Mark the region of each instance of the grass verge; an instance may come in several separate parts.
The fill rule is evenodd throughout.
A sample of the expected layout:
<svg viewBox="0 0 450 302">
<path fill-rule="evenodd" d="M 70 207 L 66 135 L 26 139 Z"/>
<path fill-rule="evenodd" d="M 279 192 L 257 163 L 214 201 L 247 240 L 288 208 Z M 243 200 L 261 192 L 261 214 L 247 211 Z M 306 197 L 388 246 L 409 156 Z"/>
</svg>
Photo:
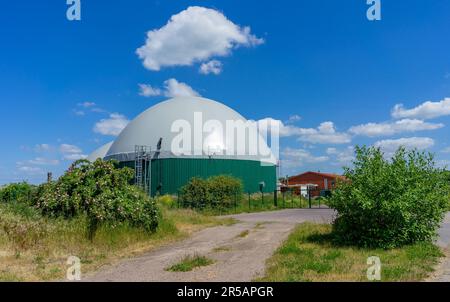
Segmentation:
<svg viewBox="0 0 450 302">
<path fill-rule="evenodd" d="M 150 234 L 144 231 L 127 225 L 111 226 L 101 226 L 92 242 L 86 239 L 86 220 L 81 217 L 72 220 L 54 219 L 46 218 L 27 209 L 30 213 L 24 213 L 22 209 L 16 209 L 14 205 L 0 204 L 0 220 L 7 218 L 11 223 L 20 222 L 21 228 L 16 228 L 20 233 L 14 234 L 15 238 L 6 234 L 5 230 L 0 227 L 0 281 L 43 281 L 64 279 L 69 265 L 65 264 L 69 256 L 75 256 L 81 259 L 81 265 L 82 274 L 93 271 L 104 265 L 115 263 L 121 259 L 135 256 L 172 242 L 185 238 L 194 232 L 203 228 L 221 225 L 229 225 L 235 222 L 231 219 L 221 219 L 201 214 L 195 211 L 184 209 L 170 209 L 162 208 L 162 217 L 157 232 Z"/>
<path fill-rule="evenodd" d="M 252 213 L 282 210 L 288 209 L 309 208 L 309 202 L 304 198 L 297 196 L 289 196 L 283 199 L 282 197 L 278 197 L 277 206 L 275 204 L 273 194 L 268 194 L 263 198 L 257 194 L 253 194 L 250 199 L 244 198 L 235 204 L 231 203 L 229 207 L 205 208 L 198 211 L 206 215 L 213 216 L 218 216 L 248 213 Z M 327 207 L 327 200 L 324 198 L 316 198 L 311 200 L 311 207 Z M 178 206 L 182 207 L 183 205 L 174 204 L 174 207 Z"/>
<path fill-rule="evenodd" d="M 168 268 L 167 271 L 176 272 L 186 272 L 191 271 L 196 268 L 199 267 L 207 266 L 213 264 L 215 261 L 204 256 L 195 255 L 193 256 L 187 256 L 184 258 L 178 263 Z"/>
<path fill-rule="evenodd" d="M 305 223 L 297 227 L 285 242 L 267 262 L 266 276 L 257 281 L 277 281 L 275 282 L 292 281 L 368 281 L 367 276 L 367 258 L 373 256 L 379 257 L 381 261 L 381 281 L 419 281 L 424 279 L 433 271 L 433 267 L 443 255 L 438 247 L 430 243 L 419 243 L 392 250 L 372 249 L 367 249 L 345 246 L 337 246 L 332 243 L 330 234 L 332 226 L 319 224 Z"/>
</svg>

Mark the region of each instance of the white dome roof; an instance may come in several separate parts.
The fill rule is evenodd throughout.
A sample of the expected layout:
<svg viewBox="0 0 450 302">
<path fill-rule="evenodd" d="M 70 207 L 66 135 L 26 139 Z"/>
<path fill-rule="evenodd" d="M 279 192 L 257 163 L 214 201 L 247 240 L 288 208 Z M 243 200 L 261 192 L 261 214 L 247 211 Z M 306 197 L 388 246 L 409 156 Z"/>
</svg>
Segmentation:
<svg viewBox="0 0 450 302">
<path fill-rule="evenodd" d="M 237 121 L 248 122 L 245 118 L 230 108 L 216 101 L 198 97 L 178 97 L 157 104 L 142 113 L 127 125 L 109 149 L 106 155 L 107 159 L 115 158 L 121 161 L 134 160 L 135 145 L 147 146 L 154 152 L 157 148 L 158 142 L 162 138 L 161 148 L 159 154 L 160 158 L 190 157 L 203 157 L 226 158 L 256 160 L 276 165 L 276 160 L 261 135 L 257 135 L 260 140 L 258 152 L 250 154 L 248 147 L 241 144 L 235 143 L 230 147 L 226 143 L 229 136 L 226 130 L 227 121 Z M 223 131 L 212 128 L 208 131 L 203 131 L 203 144 L 199 143 L 202 150 L 198 150 L 198 144 L 195 143 L 194 134 L 190 135 L 191 139 L 190 154 L 174 152 L 173 141 L 180 137 L 180 131 L 172 131 L 175 122 L 184 121 L 182 125 L 189 124 L 193 133 L 199 127 L 204 130 L 205 123 L 212 120 L 217 121 L 223 126 Z M 249 144 L 248 134 L 244 133 L 246 141 L 245 145 Z M 200 121 L 198 116 L 201 112 L 202 117 Z"/>
<path fill-rule="evenodd" d="M 91 153 L 86 159 L 90 161 L 91 162 L 93 162 L 100 158 L 101 159 L 103 159 L 106 155 L 108 151 L 114 142 L 109 142 Z"/>
</svg>

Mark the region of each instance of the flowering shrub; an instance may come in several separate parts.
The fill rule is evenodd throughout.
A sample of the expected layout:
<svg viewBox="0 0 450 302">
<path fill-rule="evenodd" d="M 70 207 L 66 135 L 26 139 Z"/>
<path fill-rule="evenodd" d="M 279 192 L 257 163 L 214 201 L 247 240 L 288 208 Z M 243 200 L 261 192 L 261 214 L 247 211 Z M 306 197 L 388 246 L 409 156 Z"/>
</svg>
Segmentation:
<svg viewBox="0 0 450 302">
<path fill-rule="evenodd" d="M 386 159 L 380 149 L 376 148 L 356 147 L 356 157 L 351 168 L 345 168 L 346 181 L 340 182 L 329 200 L 329 206 L 337 210 L 337 217 L 333 225 L 333 232 L 336 238 L 340 243 L 371 247 L 392 248 L 421 241 L 429 241 L 433 239 L 446 211 L 449 194 L 449 184 L 445 179 L 441 170 L 435 167 L 432 155 L 400 148 L 390 160 Z"/>
<path fill-rule="evenodd" d="M 150 232 L 155 231 L 158 225 L 158 212 L 155 202 L 147 195 L 136 187 L 130 184 L 134 174 L 132 169 L 127 168 L 117 169 L 114 161 L 106 161 L 98 160 L 92 163 L 82 159 L 73 163 L 69 169 L 58 181 L 41 185 L 38 190 L 36 203 L 36 207 L 41 209 L 42 213 L 49 216 L 61 216 L 68 218 L 84 213 L 89 219 L 88 232 L 88 237 L 92 239 L 99 225 L 103 223 L 109 223 L 113 225 L 123 222 L 127 222 L 136 227 L 141 227 Z"/>
</svg>

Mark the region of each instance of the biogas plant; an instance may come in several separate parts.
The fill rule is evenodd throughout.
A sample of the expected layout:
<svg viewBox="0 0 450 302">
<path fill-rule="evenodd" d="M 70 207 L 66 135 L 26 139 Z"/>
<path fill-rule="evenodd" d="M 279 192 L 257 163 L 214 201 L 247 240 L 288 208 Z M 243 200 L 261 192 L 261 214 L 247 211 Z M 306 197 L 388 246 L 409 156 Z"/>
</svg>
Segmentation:
<svg viewBox="0 0 450 302">
<path fill-rule="evenodd" d="M 117 160 L 120 166 L 133 168 L 135 172 L 135 182 L 153 196 L 157 194 L 175 194 L 193 177 L 205 178 L 216 175 L 230 175 L 242 180 L 245 192 L 272 192 L 276 189 L 277 177 L 277 159 L 275 155 L 278 151 L 278 129 L 273 125 L 265 123 L 249 121 L 232 109 L 219 102 L 199 97 L 178 97 L 159 103 L 143 112 L 127 125 L 114 142 L 108 143 L 89 155 L 88 160 L 93 161 L 99 158 L 106 160 Z M 272 149 L 266 143 L 270 134 Z"/>
</svg>

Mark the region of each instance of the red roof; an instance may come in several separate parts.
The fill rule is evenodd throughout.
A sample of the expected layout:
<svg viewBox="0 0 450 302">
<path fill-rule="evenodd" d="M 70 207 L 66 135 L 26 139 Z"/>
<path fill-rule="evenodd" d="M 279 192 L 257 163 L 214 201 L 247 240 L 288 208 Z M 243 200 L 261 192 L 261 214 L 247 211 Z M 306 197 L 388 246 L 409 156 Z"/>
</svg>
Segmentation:
<svg viewBox="0 0 450 302">
<path fill-rule="evenodd" d="M 298 177 L 303 175 L 312 173 L 313 174 L 319 175 L 324 177 L 333 178 L 338 178 L 342 179 L 346 178 L 342 175 L 335 174 L 331 173 L 327 173 L 317 172 L 310 171 L 302 173 L 301 174 L 289 177 L 290 178 Z"/>
</svg>

